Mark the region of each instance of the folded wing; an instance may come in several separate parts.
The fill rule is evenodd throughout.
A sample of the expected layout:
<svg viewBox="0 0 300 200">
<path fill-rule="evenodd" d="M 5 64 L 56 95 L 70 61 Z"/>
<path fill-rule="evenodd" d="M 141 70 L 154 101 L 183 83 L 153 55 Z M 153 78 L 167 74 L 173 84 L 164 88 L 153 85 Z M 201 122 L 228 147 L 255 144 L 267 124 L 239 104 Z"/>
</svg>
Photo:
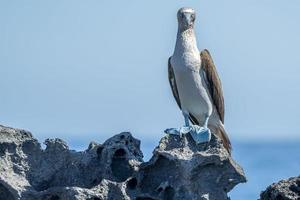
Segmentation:
<svg viewBox="0 0 300 200">
<path fill-rule="evenodd" d="M 214 105 L 219 115 L 221 121 L 224 123 L 224 112 L 225 114 L 224 107 L 224 100 L 221 82 L 219 77 L 217 73 L 217 71 L 212 58 L 208 50 L 205 49 L 200 53 L 202 65 L 201 63 L 201 72 L 204 72 L 205 74 L 204 76 L 206 80 L 205 80 L 208 87 L 208 89 Z"/>
</svg>

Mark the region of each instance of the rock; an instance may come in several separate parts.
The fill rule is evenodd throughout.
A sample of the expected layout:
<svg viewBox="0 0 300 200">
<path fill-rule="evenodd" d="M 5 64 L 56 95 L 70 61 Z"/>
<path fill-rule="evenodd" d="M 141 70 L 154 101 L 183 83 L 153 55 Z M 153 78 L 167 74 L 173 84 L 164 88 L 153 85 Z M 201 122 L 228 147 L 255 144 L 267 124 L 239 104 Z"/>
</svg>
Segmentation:
<svg viewBox="0 0 300 200">
<path fill-rule="evenodd" d="M 13 200 L 17 199 L 28 200 L 116 200 L 123 199 L 148 200 L 207 199 L 213 199 L 223 200 L 228 199 L 227 193 L 236 185 L 246 181 L 242 168 L 234 162 L 221 143 L 219 139 L 213 136 L 209 143 L 196 145 L 189 134 L 181 137 L 174 135 L 165 135 L 155 149 L 149 162 L 144 162 L 142 153 L 140 149 L 140 141 L 136 139 L 128 132 L 121 133 L 112 137 L 102 144 L 91 142 L 87 150 L 80 152 L 70 150 L 66 143 L 60 139 L 49 139 L 45 141 L 46 148 L 42 149 L 37 140 L 27 131 L 0 126 L 0 200 Z"/>
<path fill-rule="evenodd" d="M 266 190 L 261 193 L 260 198 L 262 200 L 300 200 L 300 176 L 296 177 L 295 177 L 284 180 L 279 181 L 278 183 L 274 183 L 267 188 Z"/>
</svg>

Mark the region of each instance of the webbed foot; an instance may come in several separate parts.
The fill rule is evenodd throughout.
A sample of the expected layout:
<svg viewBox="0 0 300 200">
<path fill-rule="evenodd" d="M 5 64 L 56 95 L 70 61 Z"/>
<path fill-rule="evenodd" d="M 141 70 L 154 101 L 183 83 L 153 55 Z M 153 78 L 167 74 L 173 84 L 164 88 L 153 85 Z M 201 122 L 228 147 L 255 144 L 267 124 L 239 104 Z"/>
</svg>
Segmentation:
<svg viewBox="0 0 300 200">
<path fill-rule="evenodd" d="M 211 140 L 211 133 L 209 129 L 209 128 L 202 127 L 195 125 L 194 124 L 191 132 L 190 130 L 190 134 L 194 140 L 197 144 L 208 142 Z"/>
<path fill-rule="evenodd" d="M 182 127 L 175 129 L 177 128 L 169 128 L 164 131 L 166 134 L 176 135 L 183 136 L 181 135 L 185 134 L 189 133 L 192 129 L 192 127 L 190 126 L 182 126 Z"/>
<path fill-rule="evenodd" d="M 202 143 L 209 142 L 211 138 L 211 133 L 209 129 L 204 127 L 201 127 L 197 125 L 192 125 L 190 126 L 183 126 L 179 128 L 170 128 L 165 130 L 164 132 L 167 134 L 178 135 L 181 137 L 185 134 L 190 133 L 192 137 L 197 144 Z"/>
</svg>

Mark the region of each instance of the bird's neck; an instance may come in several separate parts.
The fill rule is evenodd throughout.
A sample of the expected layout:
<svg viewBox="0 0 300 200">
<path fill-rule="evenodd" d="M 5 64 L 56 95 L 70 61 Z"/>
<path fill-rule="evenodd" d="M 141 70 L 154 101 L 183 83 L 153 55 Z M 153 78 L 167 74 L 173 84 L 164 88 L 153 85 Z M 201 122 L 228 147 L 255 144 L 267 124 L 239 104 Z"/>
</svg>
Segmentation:
<svg viewBox="0 0 300 200">
<path fill-rule="evenodd" d="M 195 35 L 195 32 L 193 28 L 188 29 L 183 31 L 179 29 L 178 28 L 177 38 L 175 47 L 174 54 L 180 54 L 190 52 L 196 52 L 198 53 L 199 51 L 197 47 L 197 43 Z"/>
</svg>

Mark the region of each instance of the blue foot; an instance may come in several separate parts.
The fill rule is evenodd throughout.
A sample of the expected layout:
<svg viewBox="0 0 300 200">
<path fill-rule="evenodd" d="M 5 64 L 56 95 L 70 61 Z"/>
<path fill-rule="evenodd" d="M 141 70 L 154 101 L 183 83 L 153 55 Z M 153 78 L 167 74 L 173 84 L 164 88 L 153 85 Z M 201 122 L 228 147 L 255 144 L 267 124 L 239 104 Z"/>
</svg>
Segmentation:
<svg viewBox="0 0 300 200">
<path fill-rule="evenodd" d="M 188 126 L 184 126 L 178 129 L 174 128 L 165 129 L 167 130 L 163 131 L 167 134 L 176 135 L 180 135 L 181 137 L 184 133 L 185 134 L 189 133 L 192 129 L 192 127 Z"/>
<path fill-rule="evenodd" d="M 180 135 L 179 131 L 177 129 L 173 128 L 169 128 L 163 131 L 167 134 L 176 135 Z"/>
<path fill-rule="evenodd" d="M 164 131 L 166 134 L 177 135 L 181 136 L 185 134 L 189 133 L 197 144 L 208 142 L 210 141 L 211 137 L 211 133 L 209 129 L 195 125 L 190 125 L 192 126 L 184 126 L 177 129 L 175 128 L 171 128 L 167 129 Z"/>
<path fill-rule="evenodd" d="M 190 134 L 194 140 L 197 144 L 209 142 L 211 139 L 211 133 L 209 129 L 207 128 L 197 126 L 193 126 L 193 128 L 191 132 L 190 133 Z"/>
</svg>

